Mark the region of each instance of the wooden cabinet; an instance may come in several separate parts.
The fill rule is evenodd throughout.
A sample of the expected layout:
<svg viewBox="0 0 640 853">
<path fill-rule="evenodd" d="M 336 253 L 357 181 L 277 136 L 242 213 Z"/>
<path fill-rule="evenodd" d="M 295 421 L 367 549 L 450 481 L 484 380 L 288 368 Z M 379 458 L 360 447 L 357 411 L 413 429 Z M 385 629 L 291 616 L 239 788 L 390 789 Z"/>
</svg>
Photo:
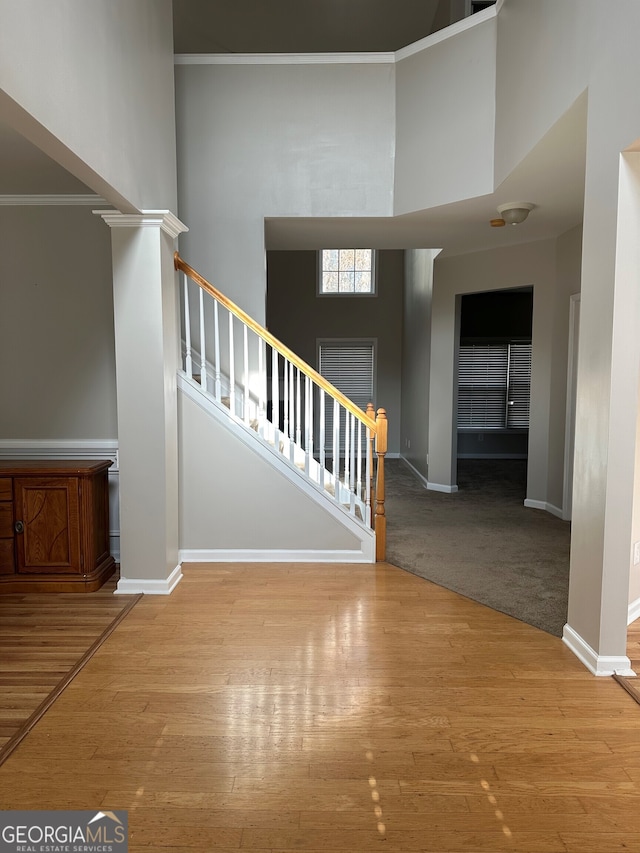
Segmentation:
<svg viewBox="0 0 640 853">
<path fill-rule="evenodd" d="M 109 524 L 108 469 L 112 463 L 108 461 L 36 461 L 14 462 L 0 461 L 0 592 L 52 591 L 89 592 L 98 589 L 114 571 L 115 563 L 109 552 Z"/>
</svg>

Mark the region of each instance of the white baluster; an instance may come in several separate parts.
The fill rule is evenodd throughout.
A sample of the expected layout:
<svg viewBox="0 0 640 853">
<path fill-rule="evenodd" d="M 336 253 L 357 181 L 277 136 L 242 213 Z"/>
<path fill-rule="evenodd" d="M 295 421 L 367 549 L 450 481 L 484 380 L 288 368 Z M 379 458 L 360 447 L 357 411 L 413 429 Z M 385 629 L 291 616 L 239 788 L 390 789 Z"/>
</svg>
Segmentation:
<svg viewBox="0 0 640 853">
<path fill-rule="evenodd" d="M 279 359 L 277 350 L 272 347 L 272 405 L 271 420 L 273 427 L 274 444 L 276 451 L 279 451 L 279 396 Z"/>
<path fill-rule="evenodd" d="M 344 474 L 344 481 L 345 487 L 349 482 L 349 474 L 350 458 L 349 454 L 350 440 L 350 413 L 345 409 L 345 425 L 344 448 L 344 457 L 345 461 Z"/>
<path fill-rule="evenodd" d="M 320 387 L 319 394 L 319 450 L 320 472 L 320 484 L 324 489 L 325 464 L 326 466 L 325 451 L 325 391 Z"/>
<path fill-rule="evenodd" d="M 311 399 L 312 395 L 310 378 L 305 374 L 304 412 L 305 454 L 305 472 L 308 477 L 310 474 L 310 449 L 311 443 L 310 438 L 312 431 L 312 423 L 310 415 L 311 409 Z"/>
<path fill-rule="evenodd" d="M 362 422 L 358 419 L 357 449 L 357 481 L 356 485 L 358 498 L 362 499 Z"/>
<path fill-rule="evenodd" d="M 201 366 L 201 374 L 200 381 L 201 387 L 206 393 L 207 389 L 207 379 L 206 356 L 205 328 L 204 315 L 204 302 L 203 300 L 204 294 L 203 290 L 199 287 L 200 332 Z"/>
<path fill-rule="evenodd" d="M 355 424 L 356 419 L 353 414 L 349 413 L 350 423 L 351 423 L 350 436 L 351 445 L 350 446 L 350 455 L 351 459 L 349 485 L 351 491 L 354 492 L 355 480 L 355 435 L 356 431 Z"/>
<path fill-rule="evenodd" d="M 353 515 L 355 512 L 355 494 L 354 490 L 355 480 L 355 434 L 356 430 L 355 425 L 355 416 L 349 412 L 347 416 L 350 420 L 350 475 L 349 479 L 350 499 L 350 510 Z"/>
<path fill-rule="evenodd" d="M 294 380 L 295 369 L 293 363 L 289 361 L 289 390 L 290 412 L 290 433 L 289 456 L 291 462 L 295 463 L 295 458 L 296 412 L 295 387 Z"/>
<path fill-rule="evenodd" d="M 193 376 L 192 351 L 190 316 L 188 286 L 188 276 L 183 272 L 184 300 L 185 344 L 185 371 L 191 380 Z"/>
<path fill-rule="evenodd" d="M 221 395 L 221 375 L 220 342 L 219 317 L 219 308 L 217 300 L 214 298 L 214 346 L 215 356 L 214 371 L 214 391 L 215 399 L 220 403 Z"/>
<path fill-rule="evenodd" d="M 368 526 L 371 526 L 371 478 L 372 474 L 371 467 L 371 454 L 370 449 L 371 435 L 371 431 L 367 426 L 366 431 L 366 465 L 365 488 L 365 499 L 366 509 L 365 514 L 366 516 L 365 521 Z"/>
<path fill-rule="evenodd" d="M 229 358 L 230 362 L 229 369 L 230 397 L 230 412 L 232 417 L 236 417 L 235 398 L 235 358 L 234 339 L 233 314 L 229 311 Z"/>
<path fill-rule="evenodd" d="M 283 430 L 284 435 L 288 440 L 289 436 L 289 393 L 288 370 L 288 361 L 283 355 L 283 407 L 284 411 Z"/>
<path fill-rule="evenodd" d="M 309 429 L 308 450 L 310 459 L 313 458 L 314 444 L 314 386 L 313 382 L 309 378 L 309 406 L 308 410 L 309 416 Z"/>
<path fill-rule="evenodd" d="M 243 339 L 244 383 L 243 414 L 245 424 L 249 424 L 250 419 L 249 414 L 249 370 L 248 347 L 248 327 L 243 322 Z"/>
<path fill-rule="evenodd" d="M 265 367 L 265 348 L 266 344 L 262 338 L 258 338 L 258 367 L 259 381 L 258 386 L 259 390 L 258 409 L 258 418 L 261 431 L 265 417 L 265 404 L 267 388 L 267 379 Z"/>
<path fill-rule="evenodd" d="M 298 367 L 296 370 L 296 443 L 301 447 L 301 393 L 300 370 Z"/>
<path fill-rule="evenodd" d="M 340 431 L 340 407 L 338 401 L 334 398 L 333 405 L 333 474 L 335 490 L 335 499 L 339 500 L 340 457 L 339 451 L 340 447 L 339 443 Z"/>
</svg>

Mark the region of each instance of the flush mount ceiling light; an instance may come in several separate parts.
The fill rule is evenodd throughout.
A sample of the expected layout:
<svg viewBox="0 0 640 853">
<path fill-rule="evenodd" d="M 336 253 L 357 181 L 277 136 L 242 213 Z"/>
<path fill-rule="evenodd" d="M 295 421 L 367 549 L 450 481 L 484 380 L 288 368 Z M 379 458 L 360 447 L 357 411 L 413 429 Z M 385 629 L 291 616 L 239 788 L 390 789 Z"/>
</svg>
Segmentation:
<svg viewBox="0 0 640 853">
<path fill-rule="evenodd" d="M 533 203 L 523 202 L 512 202 L 499 205 L 497 209 L 501 216 L 503 224 L 517 225 L 525 221 L 531 211 L 534 207 Z M 496 226 L 500 220 L 492 220 L 491 224 Z"/>
</svg>

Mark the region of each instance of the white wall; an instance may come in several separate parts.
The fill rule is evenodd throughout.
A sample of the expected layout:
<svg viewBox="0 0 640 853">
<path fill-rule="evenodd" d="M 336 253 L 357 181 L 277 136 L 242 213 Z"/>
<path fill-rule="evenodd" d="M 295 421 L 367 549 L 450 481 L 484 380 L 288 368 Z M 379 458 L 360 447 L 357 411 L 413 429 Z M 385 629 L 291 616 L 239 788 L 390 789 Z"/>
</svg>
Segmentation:
<svg viewBox="0 0 640 853">
<path fill-rule="evenodd" d="M 140 208 L 176 208 L 176 190 L 172 27 L 172 5 L 170 0 L 66 0 L 0 0 L 0 116 L 99 194 L 125 210 Z"/>
<path fill-rule="evenodd" d="M 394 131 L 394 70 L 392 65 L 351 65 L 177 65 L 176 72 L 180 198 L 180 216 L 191 228 L 181 241 L 181 252 L 187 261 L 261 323 L 265 318 L 265 283 L 264 216 L 384 216 L 392 214 Z"/>
<path fill-rule="evenodd" d="M 533 286 L 533 312 L 528 481 L 527 496 L 528 500 L 547 501 L 549 441 L 550 381 L 552 370 L 552 335 L 556 271 L 555 266 L 555 240 L 546 240 L 449 258 L 437 258 L 435 262 L 431 330 L 431 376 L 429 414 L 429 482 L 445 486 L 455 486 L 455 431 L 453 421 L 455 387 L 456 311 L 456 298 L 461 294 L 524 286 Z"/>
<path fill-rule="evenodd" d="M 361 546 L 356 537 L 339 524 L 329 513 L 322 510 L 293 483 L 181 392 L 179 396 L 180 524 L 180 550 L 221 550 L 302 551 L 358 550 Z"/>
<path fill-rule="evenodd" d="M 549 462 L 548 472 L 547 502 L 557 509 L 563 510 L 566 411 L 567 401 L 567 377 L 570 300 L 571 295 L 580 292 L 582 243 L 582 226 L 577 226 L 559 237 L 556 244 L 556 263 L 557 267 L 554 312 L 553 318 L 552 357 L 553 367 L 550 378 Z"/>
<path fill-rule="evenodd" d="M 396 151 L 394 213 L 398 214 L 424 209 L 492 192 L 493 178 L 495 97 L 496 19 L 492 18 L 397 63 L 396 80 Z"/>
<path fill-rule="evenodd" d="M 409 250 L 405 252 L 405 278 L 402 351 L 401 453 L 423 477 L 427 477 L 427 463 L 429 448 L 429 409 L 431 330 L 431 309 L 433 285 L 433 264 L 436 251 L 424 250 Z"/>
<path fill-rule="evenodd" d="M 23 206 L 19 207 L 0 207 L 0 256 L 2 260 L 2 283 L 0 288 L 0 396 L 3 402 L 0 408 L 0 439 L 112 439 L 117 438 L 115 367 L 110 235 L 103 222 L 86 207 Z"/>
</svg>

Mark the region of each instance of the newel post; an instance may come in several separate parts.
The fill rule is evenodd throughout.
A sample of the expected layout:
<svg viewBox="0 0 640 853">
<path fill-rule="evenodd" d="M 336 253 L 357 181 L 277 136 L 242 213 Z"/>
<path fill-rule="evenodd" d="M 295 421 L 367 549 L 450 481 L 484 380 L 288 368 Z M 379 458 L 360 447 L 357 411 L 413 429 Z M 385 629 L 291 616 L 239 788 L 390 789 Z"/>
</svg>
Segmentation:
<svg viewBox="0 0 640 853">
<path fill-rule="evenodd" d="M 387 441 L 388 421 L 385 409 L 381 408 L 377 411 L 376 421 L 377 429 L 375 443 L 375 450 L 378 458 L 377 467 L 375 505 L 376 561 L 384 561 L 386 556 L 386 530 L 385 497 L 384 458 L 387 451 Z"/>
</svg>

